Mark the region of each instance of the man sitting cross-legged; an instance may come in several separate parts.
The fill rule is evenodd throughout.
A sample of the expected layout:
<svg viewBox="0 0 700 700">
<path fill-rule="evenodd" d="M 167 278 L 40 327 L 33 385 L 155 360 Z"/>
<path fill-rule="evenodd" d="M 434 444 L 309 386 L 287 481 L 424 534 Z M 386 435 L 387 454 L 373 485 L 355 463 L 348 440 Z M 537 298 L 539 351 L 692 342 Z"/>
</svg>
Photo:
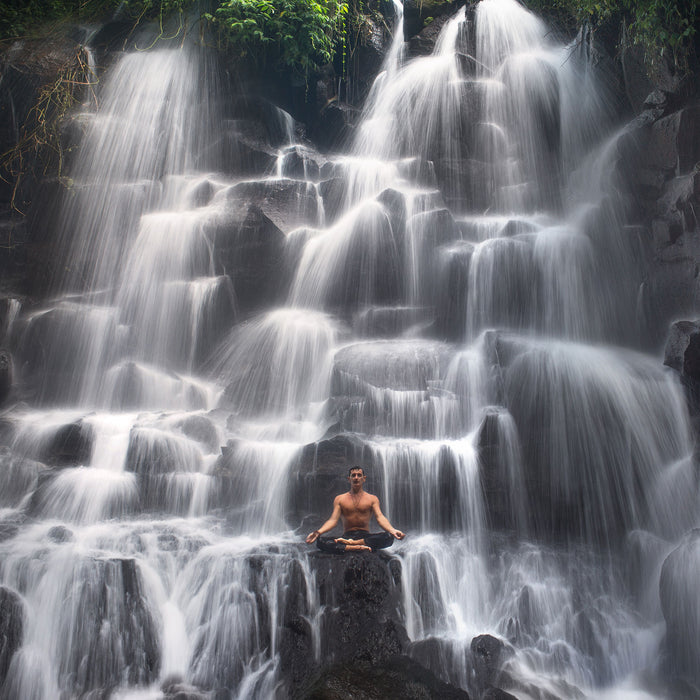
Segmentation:
<svg viewBox="0 0 700 700">
<path fill-rule="evenodd" d="M 361 466 L 352 466 L 349 471 L 350 490 L 334 498 L 333 511 L 329 519 L 318 529 L 308 535 L 305 541 L 310 544 L 316 542 L 318 548 L 325 552 L 339 554 L 348 551 L 372 551 L 390 546 L 395 538 L 400 540 L 405 537 L 404 533 L 394 528 L 381 511 L 378 498 L 364 491 L 363 486 L 367 478 Z M 342 538 L 320 537 L 335 527 L 341 518 L 344 531 Z M 386 532 L 378 533 L 370 533 L 369 528 L 372 513 L 378 524 Z"/>
</svg>

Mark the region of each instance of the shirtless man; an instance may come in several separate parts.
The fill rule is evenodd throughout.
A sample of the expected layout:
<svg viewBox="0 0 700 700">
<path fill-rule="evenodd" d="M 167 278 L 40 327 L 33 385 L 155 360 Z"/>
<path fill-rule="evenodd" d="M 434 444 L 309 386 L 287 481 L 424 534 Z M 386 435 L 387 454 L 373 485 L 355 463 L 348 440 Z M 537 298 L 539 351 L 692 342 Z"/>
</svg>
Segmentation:
<svg viewBox="0 0 700 700">
<path fill-rule="evenodd" d="M 405 537 L 404 533 L 394 528 L 381 511 L 378 498 L 364 491 L 363 487 L 367 478 L 362 468 L 354 465 L 349 471 L 350 490 L 334 498 L 333 511 L 329 519 L 318 529 L 308 535 L 305 541 L 310 544 L 316 541 L 318 549 L 331 553 L 343 553 L 347 551 L 372 551 L 390 546 L 395 538 L 400 540 Z M 337 538 L 320 536 L 333 529 L 342 517 L 344 536 Z M 370 533 L 369 528 L 372 513 L 378 524 L 386 532 L 380 533 Z"/>
</svg>

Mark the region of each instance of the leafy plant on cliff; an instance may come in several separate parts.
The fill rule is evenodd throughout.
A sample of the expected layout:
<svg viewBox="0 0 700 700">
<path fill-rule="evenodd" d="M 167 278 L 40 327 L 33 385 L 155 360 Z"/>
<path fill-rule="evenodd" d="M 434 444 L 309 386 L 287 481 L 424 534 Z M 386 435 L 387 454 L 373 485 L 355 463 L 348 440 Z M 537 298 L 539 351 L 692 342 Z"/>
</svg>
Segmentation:
<svg viewBox="0 0 700 700">
<path fill-rule="evenodd" d="M 595 29 L 612 20 L 623 20 L 627 25 L 632 42 L 643 46 L 648 65 L 652 68 L 656 57 L 668 56 L 679 71 L 687 71 L 689 58 L 693 51 L 700 20 L 700 5 L 692 0 L 530 0 L 529 7 L 546 14 L 554 13 L 566 24 L 570 24 L 572 20 L 578 24 L 587 23 Z"/>
<path fill-rule="evenodd" d="M 344 38 L 344 20 L 347 13 L 347 4 L 341 0 L 225 0 L 215 12 L 205 16 L 221 29 L 230 47 L 242 57 L 249 57 L 261 67 L 270 64 L 277 66 L 282 65 L 305 73 L 331 61 L 336 47 Z"/>
<path fill-rule="evenodd" d="M 162 23 L 164 18 L 182 12 L 189 5 L 193 4 L 196 0 L 6 0 L 0 3 L 0 39 L 31 35 L 39 35 L 47 33 L 47 26 L 63 21 L 96 21 L 113 15 L 117 12 L 137 25 L 141 20 L 159 18 Z"/>
<path fill-rule="evenodd" d="M 17 196 L 22 180 L 29 171 L 40 169 L 45 173 L 51 171 L 61 180 L 64 155 L 60 131 L 62 121 L 76 102 L 78 93 L 95 85 L 94 78 L 85 60 L 82 49 L 78 49 L 50 78 L 39 90 L 38 99 L 19 128 L 18 138 L 13 148 L 0 155 L 0 178 L 12 186 L 11 207 L 22 214 L 21 203 L 17 201 Z"/>
</svg>

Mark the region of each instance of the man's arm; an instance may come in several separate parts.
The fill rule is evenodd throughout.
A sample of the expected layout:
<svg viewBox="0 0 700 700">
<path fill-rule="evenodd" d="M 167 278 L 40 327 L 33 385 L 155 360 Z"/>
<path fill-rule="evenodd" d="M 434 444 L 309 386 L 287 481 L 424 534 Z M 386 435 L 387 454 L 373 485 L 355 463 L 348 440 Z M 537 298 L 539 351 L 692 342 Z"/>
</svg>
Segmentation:
<svg viewBox="0 0 700 700">
<path fill-rule="evenodd" d="M 380 527 L 397 539 L 401 540 L 406 536 L 402 531 L 395 529 L 381 511 L 379 503 L 379 499 L 375 497 L 372 505 L 372 509 L 377 522 Z"/>
<path fill-rule="evenodd" d="M 333 529 L 337 524 L 341 514 L 340 501 L 340 496 L 336 496 L 334 500 L 333 510 L 329 519 L 318 529 L 308 535 L 305 541 L 310 544 L 316 541 L 320 535 Z"/>
</svg>

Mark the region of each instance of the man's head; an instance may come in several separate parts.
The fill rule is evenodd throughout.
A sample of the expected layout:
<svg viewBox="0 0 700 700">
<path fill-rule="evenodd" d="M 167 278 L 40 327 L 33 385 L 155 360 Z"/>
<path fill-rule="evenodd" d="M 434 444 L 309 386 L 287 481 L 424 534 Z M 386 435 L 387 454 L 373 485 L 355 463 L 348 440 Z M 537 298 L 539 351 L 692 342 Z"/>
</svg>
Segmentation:
<svg viewBox="0 0 700 700">
<path fill-rule="evenodd" d="M 366 475 L 365 475 L 362 467 L 358 466 L 351 466 L 348 472 L 348 479 L 351 485 L 362 485 L 366 480 Z"/>
</svg>

